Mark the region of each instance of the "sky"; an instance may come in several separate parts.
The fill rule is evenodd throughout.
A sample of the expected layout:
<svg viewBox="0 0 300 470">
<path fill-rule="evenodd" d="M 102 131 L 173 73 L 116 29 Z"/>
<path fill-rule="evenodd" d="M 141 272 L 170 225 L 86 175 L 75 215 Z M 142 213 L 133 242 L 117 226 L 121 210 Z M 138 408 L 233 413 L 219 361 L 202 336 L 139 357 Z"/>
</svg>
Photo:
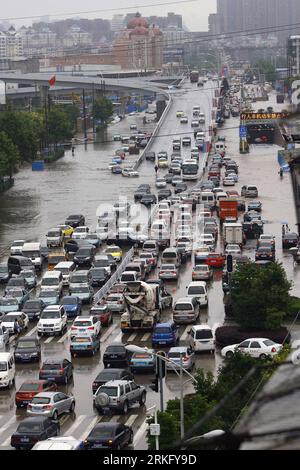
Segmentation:
<svg viewBox="0 0 300 470">
<path fill-rule="evenodd" d="M 110 19 L 115 13 L 130 13 L 138 11 L 145 16 L 155 15 L 160 16 L 166 16 L 168 12 L 173 12 L 178 14 L 182 14 L 185 25 L 192 31 L 204 31 L 208 30 L 208 14 L 216 12 L 216 0 L 186 0 L 185 3 L 175 3 L 182 0 L 109 0 L 84 0 L 53 0 L 46 2 L 39 0 L 11 0 L 8 2 L 1 2 L 0 22 L 10 17 L 12 22 L 16 27 L 20 27 L 23 23 L 27 26 L 32 23 L 33 16 L 40 17 L 50 15 L 62 15 L 60 16 L 50 16 L 51 20 L 70 17 L 78 16 L 86 18 L 99 18 Z M 105 12 L 84 13 L 77 15 L 74 13 L 87 12 L 93 10 L 107 10 L 109 9 L 115 9 L 115 11 Z M 17 17 L 27 17 L 23 19 L 14 19 Z M 163 3 L 167 5 L 152 6 Z"/>
</svg>

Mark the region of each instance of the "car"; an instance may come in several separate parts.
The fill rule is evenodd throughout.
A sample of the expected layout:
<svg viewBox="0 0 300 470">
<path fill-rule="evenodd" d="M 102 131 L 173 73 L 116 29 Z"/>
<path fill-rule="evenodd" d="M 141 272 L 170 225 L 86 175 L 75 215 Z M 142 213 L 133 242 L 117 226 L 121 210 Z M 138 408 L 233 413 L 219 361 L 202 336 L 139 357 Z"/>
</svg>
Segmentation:
<svg viewBox="0 0 300 470">
<path fill-rule="evenodd" d="M 92 279 L 92 286 L 102 286 L 106 283 L 109 278 L 109 276 L 105 268 L 99 268 L 95 267 L 90 269 L 90 271 Z"/>
<path fill-rule="evenodd" d="M 239 180 L 239 178 L 237 174 L 231 170 L 226 170 L 225 175 L 225 177 L 233 179 L 236 184 Z"/>
<path fill-rule="evenodd" d="M 297 247 L 299 242 L 299 235 L 298 237 L 297 233 L 291 232 L 286 232 L 282 237 L 282 247 L 283 249 L 287 249 L 295 247 Z"/>
<path fill-rule="evenodd" d="M 227 176 L 229 177 L 224 177 L 222 183 L 223 181 L 223 185 L 226 186 L 235 186 L 235 180 L 231 177 Z"/>
<path fill-rule="evenodd" d="M 35 288 L 37 284 L 37 277 L 35 273 L 31 270 L 21 270 L 19 276 L 24 278 L 26 281 L 28 288 L 31 289 Z"/>
<path fill-rule="evenodd" d="M 5 351 L 5 347 L 9 344 L 9 332 L 4 326 L 3 328 L 0 322 L 0 349 L 4 349 Z"/>
<path fill-rule="evenodd" d="M 207 324 L 202 324 L 198 325 L 193 325 L 188 333 L 188 341 L 190 346 L 194 351 L 195 353 L 200 352 L 206 351 L 213 352 L 215 349 L 215 335 L 213 329 Z"/>
<path fill-rule="evenodd" d="M 165 200 L 163 199 L 168 199 L 172 194 L 171 190 L 167 189 L 162 189 L 158 191 L 158 196 L 157 194 L 158 200 L 158 201 Z"/>
<path fill-rule="evenodd" d="M 182 183 L 180 182 L 175 185 L 174 193 L 176 194 L 181 193 L 187 190 L 187 184 L 182 182 Z"/>
<path fill-rule="evenodd" d="M 162 323 L 157 323 L 153 330 L 151 341 L 152 341 L 152 347 L 157 346 L 168 345 L 175 346 L 179 339 L 179 327 L 172 321 Z"/>
<path fill-rule="evenodd" d="M 7 294 L 10 289 L 16 288 L 20 288 L 24 290 L 28 290 L 29 288 L 28 284 L 25 278 L 20 276 L 20 273 L 18 276 L 14 276 L 10 278 L 6 286 L 5 290 L 5 294 Z"/>
<path fill-rule="evenodd" d="M 132 373 L 129 369 L 109 368 L 105 369 L 104 369 L 97 375 L 92 384 L 92 390 L 93 394 L 95 394 L 99 387 L 105 384 L 110 381 L 115 380 L 133 380 L 134 377 Z"/>
<path fill-rule="evenodd" d="M 131 406 L 137 403 L 141 406 L 145 405 L 147 393 L 145 387 L 142 385 L 137 385 L 133 380 L 113 380 L 99 387 L 94 396 L 94 406 L 100 414 L 111 411 L 119 413 L 126 414 Z"/>
<path fill-rule="evenodd" d="M 9 313 L 4 315 L 1 320 L 1 326 L 6 328 L 11 335 L 16 333 L 15 328 L 15 322 L 17 322 L 18 326 L 18 333 L 22 332 L 28 328 L 28 326 L 29 320 L 27 315 L 22 312 L 11 312 Z"/>
<path fill-rule="evenodd" d="M 72 318 L 76 317 L 81 314 L 82 308 L 82 303 L 80 299 L 76 296 L 73 295 L 69 296 L 69 295 L 63 297 L 61 303 L 64 308 L 67 318 Z"/>
<path fill-rule="evenodd" d="M 94 290 L 91 286 L 86 284 L 81 284 L 83 285 L 79 285 L 70 287 L 70 295 L 77 296 L 82 302 L 83 303 L 91 303 L 93 299 L 94 294 Z"/>
<path fill-rule="evenodd" d="M 73 233 L 74 229 L 75 228 L 70 225 L 62 224 L 60 224 L 56 226 L 61 229 L 64 236 L 65 237 L 71 237 Z"/>
<path fill-rule="evenodd" d="M 174 175 L 172 179 L 172 183 L 171 181 L 172 186 L 176 186 L 178 184 L 183 182 L 182 178 L 180 178 L 182 177 L 178 175 Z"/>
<path fill-rule="evenodd" d="M 167 186 L 167 182 L 166 182 L 165 178 L 159 177 L 157 178 L 156 179 L 155 186 L 158 188 L 165 188 Z"/>
<path fill-rule="evenodd" d="M 184 112 L 181 110 L 177 111 L 176 112 L 176 117 L 182 118 L 184 116 Z"/>
<path fill-rule="evenodd" d="M 88 435 L 84 441 L 84 449 L 89 450 L 98 450 L 105 449 L 120 450 L 127 447 L 133 443 L 133 431 L 131 427 L 124 424 L 119 423 L 115 422 L 108 422 L 106 423 L 99 423 L 95 425 Z"/>
<path fill-rule="evenodd" d="M 145 158 L 146 160 L 154 162 L 156 157 L 156 156 L 155 152 L 151 152 L 153 151 L 149 152 L 145 152 Z"/>
<path fill-rule="evenodd" d="M 28 417 L 22 420 L 19 424 L 16 430 L 12 435 L 10 445 L 16 449 L 31 449 L 36 442 L 44 440 L 50 437 L 58 436 L 60 431 L 60 426 L 59 421 L 54 421 L 46 417 L 42 416 L 35 416 L 33 417 Z"/>
<path fill-rule="evenodd" d="M 12 297 L 8 297 L 6 296 L 4 297 L 0 297 L 0 316 L 4 314 L 5 314 L 18 311 L 19 307 L 19 303 L 17 299 Z"/>
<path fill-rule="evenodd" d="M 14 354 L 15 362 L 39 362 L 41 357 L 41 346 L 39 340 L 36 338 L 28 336 L 30 337 L 22 337 L 17 340 L 15 347 Z"/>
<path fill-rule="evenodd" d="M 182 145 L 185 146 L 191 146 L 191 137 L 183 137 L 182 140 Z"/>
<path fill-rule="evenodd" d="M 41 392 L 35 395 L 30 402 L 27 407 L 27 416 L 44 416 L 56 421 L 60 415 L 66 412 L 73 413 L 75 408 L 75 399 L 73 395 L 67 395 L 64 393 L 56 391 L 52 392 Z"/>
<path fill-rule="evenodd" d="M 189 297 L 183 297 L 178 299 L 174 302 L 173 309 L 173 319 L 176 324 L 180 324 L 193 323 L 196 321 L 199 316 L 199 306 L 197 297 L 193 297 L 187 296 Z"/>
<path fill-rule="evenodd" d="M 10 288 L 6 290 L 6 293 L 7 297 L 18 299 L 19 309 L 23 309 L 22 308 L 25 302 L 29 299 L 30 295 L 28 291 L 21 288 L 16 288 L 18 287 L 14 288 Z"/>
<path fill-rule="evenodd" d="M 257 221 L 261 222 L 261 215 L 260 215 L 255 211 L 249 211 L 251 212 L 246 212 L 243 217 L 245 223 L 246 222 L 257 222 Z"/>
<path fill-rule="evenodd" d="M 269 241 L 275 248 L 275 235 L 271 234 L 269 234 L 263 233 L 265 234 L 261 234 L 258 240 L 257 244 L 258 244 L 264 241 Z"/>
<path fill-rule="evenodd" d="M 159 158 L 158 159 L 157 164 L 158 168 L 168 168 L 169 164 L 168 159 L 161 157 Z"/>
<path fill-rule="evenodd" d="M 84 450 L 84 445 L 82 441 L 78 440 L 71 436 L 63 436 L 61 437 L 52 437 L 42 441 L 36 443 L 31 450 L 46 451 L 58 451 L 79 450 Z"/>
<path fill-rule="evenodd" d="M 50 380 L 33 380 L 29 379 L 22 383 L 22 384 L 15 394 L 15 403 L 18 408 L 23 407 L 27 407 L 28 403 L 31 401 L 34 396 L 41 392 L 57 391 L 57 385 L 54 381 Z"/>
<path fill-rule="evenodd" d="M 111 343 L 106 349 L 103 355 L 103 363 L 105 368 L 109 367 L 112 368 L 116 367 L 117 368 L 123 367 L 128 368 L 130 359 L 132 354 L 127 350 L 125 345 L 122 343 Z"/>
<path fill-rule="evenodd" d="M 252 201 L 248 203 L 248 207 L 247 209 L 248 211 L 252 211 L 261 212 L 262 208 L 262 203 L 259 201 Z"/>
<path fill-rule="evenodd" d="M 94 356 L 97 351 L 100 351 L 100 341 L 99 337 L 92 333 L 88 332 L 79 333 L 73 336 L 71 332 L 70 348 L 70 352 L 72 357 L 83 355 L 87 355 Z"/>
<path fill-rule="evenodd" d="M 88 246 L 83 246 L 79 248 L 74 256 L 74 261 L 77 266 L 81 268 L 85 266 L 90 267 L 92 264 L 94 259 L 95 253 L 95 247 L 92 245 Z"/>
<path fill-rule="evenodd" d="M 96 232 L 91 233 L 89 232 L 84 239 L 87 242 L 93 246 L 97 249 L 101 244 L 101 241 Z"/>
<path fill-rule="evenodd" d="M 65 221 L 65 225 L 69 225 L 74 228 L 76 228 L 80 226 L 84 226 L 85 224 L 85 217 L 81 214 L 74 214 L 69 216 L 68 216 L 66 220 Z"/>
<path fill-rule="evenodd" d="M 200 265 L 195 265 L 192 272 L 192 280 L 195 281 L 208 281 L 212 279 L 213 277 L 213 272 L 211 267 L 205 264 L 198 264 Z"/>
<path fill-rule="evenodd" d="M 47 358 L 49 359 L 45 359 L 39 371 L 39 379 L 53 380 L 57 383 L 67 384 L 69 380 L 73 378 L 73 366 L 71 362 L 67 359 L 53 359 Z"/>
<path fill-rule="evenodd" d="M 124 311 L 125 307 L 125 303 L 124 298 L 122 293 L 111 293 L 107 296 L 106 301 L 107 307 L 113 312 L 117 312 L 119 313 Z"/>
<path fill-rule="evenodd" d="M 96 267 L 102 268 L 102 267 L 106 269 L 108 275 L 111 275 L 111 265 L 108 254 L 105 254 L 101 255 L 97 255 L 94 259 L 93 266 Z M 91 275 L 89 275 L 90 277 L 91 279 Z"/>
<path fill-rule="evenodd" d="M 121 141 L 122 139 L 121 135 L 120 134 L 116 134 L 114 135 L 113 136 L 113 141 Z"/>
<path fill-rule="evenodd" d="M 181 346 L 179 347 L 172 347 L 168 352 L 166 358 L 166 367 L 167 371 L 178 371 L 182 367 L 186 370 L 191 371 L 194 366 L 194 352 L 190 346 Z"/>
<path fill-rule="evenodd" d="M 167 280 L 177 280 L 179 275 L 178 268 L 175 264 L 162 264 L 159 269 L 159 271 L 158 275 L 160 279 Z"/>
<path fill-rule="evenodd" d="M 55 227 L 49 230 L 46 235 L 46 239 L 47 247 L 49 248 L 54 247 L 58 247 L 62 246 L 64 238 L 63 233 L 61 228 Z"/>
<path fill-rule="evenodd" d="M 111 255 L 117 262 L 121 261 L 121 260 L 123 256 L 123 252 L 121 248 L 119 246 L 115 245 L 111 245 L 107 247 L 104 253 L 107 255 Z"/>
<path fill-rule="evenodd" d="M 10 249 L 10 254 L 13 255 L 22 255 L 22 250 L 23 246 L 26 241 L 24 240 L 16 240 L 12 242 Z"/>
<path fill-rule="evenodd" d="M 226 257 L 221 253 L 216 253 L 210 252 L 206 257 L 205 262 L 209 267 L 216 268 L 221 268 L 225 265 Z"/>
<path fill-rule="evenodd" d="M 79 226 L 75 228 L 73 232 L 72 237 L 74 240 L 83 239 L 85 239 L 89 231 L 89 227 L 85 226 Z"/>
<path fill-rule="evenodd" d="M 130 366 L 131 370 L 133 373 L 140 372 L 155 372 L 156 370 L 156 356 L 153 354 L 155 351 L 151 349 L 146 350 L 148 351 L 142 352 L 136 352 L 132 354 L 130 362 Z"/>
<path fill-rule="evenodd" d="M 87 315 L 83 315 L 76 317 L 72 325 L 70 330 L 71 336 L 77 335 L 81 335 L 83 333 L 91 333 L 95 335 L 95 336 L 99 336 L 99 335 L 101 331 L 101 324 L 100 320 L 97 316 Z"/>
<path fill-rule="evenodd" d="M 280 352 L 282 348 L 282 344 L 276 343 L 270 339 L 264 338 L 251 338 L 247 339 L 240 343 L 227 346 L 221 349 L 221 353 L 222 357 L 232 357 L 237 350 L 242 353 L 246 353 L 255 358 L 265 359 L 269 356 L 273 357 Z"/>
<path fill-rule="evenodd" d="M 37 332 L 38 336 L 49 335 L 57 335 L 62 336 L 66 332 L 67 328 L 67 316 L 64 307 L 61 305 L 52 305 L 45 308 L 40 316 L 37 326 Z"/>
<path fill-rule="evenodd" d="M 8 282 L 11 276 L 11 274 L 8 268 L 7 263 L 1 263 L 0 266 L 0 284 L 3 284 Z"/>
<path fill-rule="evenodd" d="M 186 116 L 181 116 L 180 121 L 181 124 L 187 124 L 188 122 L 188 117 Z"/>
<path fill-rule="evenodd" d="M 271 245 L 268 246 L 261 246 L 257 248 L 255 255 L 255 261 L 265 260 L 274 261 L 275 261 L 275 253 Z"/>
<path fill-rule="evenodd" d="M 225 253 L 226 255 L 241 254 L 241 249 L 239 245 L 237 244 L 227 244 L 226 248 L 225 249 Z"/>
<path fill-rule="evenodd" d="M 146 207 L 157 203 L 157 199 L 156 195 L 150 194 L 145 194 L 140 201 L 140 203 L 146 206 Z"/>
<path fill-rule="evenodd" d="M 38 299 L 41 302 L 45 305 L 45 307 L 59 304 L 59 300 L 60 296 L 57 290 L 55 289 L 44 289 L 40 291 Z"/>
<path fill-rule="evenodd" d="M 244 185 L 241 190 L 241 196 L 248 197 L 258 197 L 258 190 L 256 186 L 252 185 Z"/>
</svg>

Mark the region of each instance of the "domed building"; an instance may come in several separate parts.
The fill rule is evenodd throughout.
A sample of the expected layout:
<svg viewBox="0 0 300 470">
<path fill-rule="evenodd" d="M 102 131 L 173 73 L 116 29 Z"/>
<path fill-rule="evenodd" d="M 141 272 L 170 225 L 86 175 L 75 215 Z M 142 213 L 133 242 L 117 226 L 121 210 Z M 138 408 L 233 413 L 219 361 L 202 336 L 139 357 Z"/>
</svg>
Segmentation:
<svg viewBox="0 0 300 470">
<path fill-rule="evenodd" d="M 162 41 L 163 39 L 161 30 L 156 25 L 149 25 L 146 19 L 142 17 L 140 13 L 137 13 L 128 23 L 126 29 L 121 31 L 114 43 L 113 51 L 115 63 L 119 65 L 124 69 L 136 69 L 142 71 L 153 69 L 160 69 L 162 65 Z"/>
</svg>

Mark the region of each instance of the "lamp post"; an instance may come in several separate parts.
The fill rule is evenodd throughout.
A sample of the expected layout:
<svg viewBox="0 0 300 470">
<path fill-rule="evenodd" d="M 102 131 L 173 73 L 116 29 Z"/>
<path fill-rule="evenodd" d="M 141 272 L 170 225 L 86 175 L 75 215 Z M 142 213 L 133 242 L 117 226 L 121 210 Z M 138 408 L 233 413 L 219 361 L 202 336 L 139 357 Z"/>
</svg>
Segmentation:
<svg viewBox="0 0 300 470">
<path fill-rule="evenodd" d="M 174 361 L 168 358 L 166 358 L 154 352 L 150 351 L 147 347 L 143 348 L 139 346 L 135 345 L 127 345 L 126 348 L 129 351 L 135 353 L 147 353 L 151 354 L 155 357 L 158 357 L 165 362 L 172 365 L 175 372 L 180 378 L 180 430 L 181 440 L 184 436 L 184 414 L 183 389 L 186 382 L 183 382 L 183 373 L 186 373 L 189 377 L 188 381 L 193 380 L 194 383 L 198 383 L 197 382 L 196 378 L 183 367 L 182 360 L 182 354 L 180 354 L 180 365 Z M 175 369 L 180 368 L 180 373 Z"/>
</svg>

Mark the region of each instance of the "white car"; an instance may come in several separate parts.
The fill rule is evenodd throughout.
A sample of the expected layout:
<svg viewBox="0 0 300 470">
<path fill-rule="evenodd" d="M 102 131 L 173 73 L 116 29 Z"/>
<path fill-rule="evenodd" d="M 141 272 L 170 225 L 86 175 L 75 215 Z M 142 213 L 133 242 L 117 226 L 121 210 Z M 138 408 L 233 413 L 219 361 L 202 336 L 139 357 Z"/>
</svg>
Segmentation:
<svg viewBox="0 0 300 470">
<path fill-rule="evenodd" d="M 10 250 L 11 255 L 22 255 L 22 249 L 25 242 L 25 240 L 14 240 L 12 244 Z"/>
<path fill-rule="evenodd" d="M 80 226 L 76 228 L 75 229 L 73 232 L 72 237 L 74 239 L 85 239 L 87 234 L 88 234 L 89 230 L 89 228 L 85 226 Z"/>
<path fill-rule="evenodd" d="M 213 235 L 211 234 L 201 234 L 199 238 L 199 244 L 204 245 L 206 245 L 213 248 L 215 245 L 215 239 Z"/>
<path fill-rule="evenodd" d="M 101 328 L 101 323 L 99 317 L 95 316 L 77 316 L 74 321 L 71 327 L 71 336 L 88 332 L 97 336 L 100 334 Z"/>
<path fill-rule="evenodd" d="M 227 176 L 229 177 L 224 177 L 223 180 L 223 185 L 226 186 L 235 186 L 235 180 L 231 177 Z"/>
<path fill-rule="evenodd" d="M 15 324 L 15 320 L 17 320 L 19 324 L 20 328 L 20 332 L 28 328 L 29 320 L 28 315 L 23 312 L 17 311 L 19 312 L 10 312 L 6 314 L 1 322 L 1 326 L 5 328 L 9 333 L 10 334 L 14 334 L 15 332 L 14 326 Z"/>
<path fill-rule="evenodd" d="M 44 309 L 40 316 L 37 326 L 37 332 L 39 336 L 46 335 L 55 335 L 57 334 L 61 336 L 67 329 L 67 316 L 65 312 L 64 307 L 59 305 L 52 305 L 54 306 L 49 306 Z"/>
<path fill-rule="evenodd" d="M 188 122 L 188 117 L 186 116 L 182 116 L 180 119 L 180 123 L 183 124 L 187 124 Z"/>
<path fill-rule="evenodd" d="M 239 245 L 237 244 L 229 244 L 226 246 L 225 253 L 227 255 L 240 255 L 241 253 L 241 249 Z"/>
<path fill-rule="evenodd" d="M 165 188 L 167 186 L 167 182 L 166 182 L 165 178 L 163 178 L 159 177 L 158 179 L 157 177 L 155 184 L 157 188 Z"/>
<path fill-rule="evenodd" d="M 274 342 L 272 340 L 265 338 L 252 338 L 245 340 L 239 344 L 235 344 L 224 347 L 221 351 L 221 355 L 224 357 L 231 357 L 237 351 L 248 354 L 255 358 L 259 358 L 264 359 L 268 356 L 273 356 L 279 353 L 282 348 L 282 345 Z"/>
</svg>

